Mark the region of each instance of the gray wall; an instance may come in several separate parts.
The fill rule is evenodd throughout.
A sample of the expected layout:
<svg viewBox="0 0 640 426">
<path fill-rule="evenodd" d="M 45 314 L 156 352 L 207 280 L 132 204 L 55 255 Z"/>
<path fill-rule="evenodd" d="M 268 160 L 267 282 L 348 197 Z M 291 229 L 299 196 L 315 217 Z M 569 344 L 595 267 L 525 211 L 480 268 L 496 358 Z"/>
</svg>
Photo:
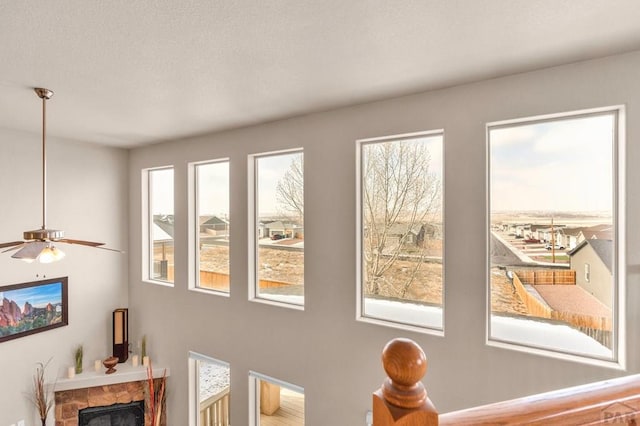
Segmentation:
<svg viewBox="0 0 640 426">
<path fill-rule="evenodd" d="M 47 265 L 37 263 L 27 264 L 11 258 L 11 253 L 0 254 L 0 286 L 36 280 L 44 276 L 52 278 L 62 276 L 69 276 L 69 326 L 5 342 L 0 343 L 0 374 L 2 385 L 0 396 L 0 425 L 7 426 L 24 418 L 27 426 L 37 424 L 35 410 L 27 398 L 36 364 L 52 359 L 47 371 L 51 381 L 73 364 L 73 349 L 82 343 L 85 351 L 85 368 L 93 369 L 93 360 L 105 358 L 110 352 L 111 311 L 118 307 L 126 307 L 128 303 L 127 285 L 128 269 L 127 255 L 76 246 L 59 245 L 67 256 L 63 261 Z M 67 237 L 106 242 L 113 247 L 127 249 L 128 219 L 127 215 L 128 151 L 48 138 L 48 227 L 65 230 Z M 21 240 L 23 231 L 41 228 L 41 135 L 0 130 L 0 242 Z"/>
<path fill-rule="evenodd" d="M 364 425 L 364 414 L 371 404 L 371 394 L 384 379 L 378 356 L 384 344 L 393 337 L 406 336 L 419 342 L 427 353 L 430 368 L 424 381 L 433 401 L 442 412 L 621 375 L 626 372 L 485 346 L 486 282 L 485 122 L 619 104 L 627 104 L 627 173 L 628 253 L 627 330 L 630 372 L 640 371 L 638 348 L 640 332 L 637 309 L 640 292 L 640 187 L 631 183 L 640 181 L 640 147 L 637 141 L 640 130 L 640 52 L 507 77 L 442 90 L 304 116 L 247 128 L 134 149 L 130 156 L 130 305 L 134 335 L 148 335 L 150 352 L 158 364 L 170 366 L 169 409 L 170 425 L 187 424 L 188 350 L 231 362 L 232 418 L 235 425 L 247 424 L 249 369 L 303 386 L 307 400 L 307 425 Z M 355 139 L 445 128 L 446 288 L 445 337 L 437 337 L 362 323 L 355 320 L 356 293 L 355 214 Z M 305 257 L 306 309 L 302 312 L 247 301 L 247 154 L 298 147 L 304 147 L 306 180 Z M 187 162 L 228 157 L 231 162 L 231 298 L 216 297 L 187 290 Z M 141 168 L 175 165 L 176 241 L 176 282 L 175 289 L 141 282 Z"/>
</svg>

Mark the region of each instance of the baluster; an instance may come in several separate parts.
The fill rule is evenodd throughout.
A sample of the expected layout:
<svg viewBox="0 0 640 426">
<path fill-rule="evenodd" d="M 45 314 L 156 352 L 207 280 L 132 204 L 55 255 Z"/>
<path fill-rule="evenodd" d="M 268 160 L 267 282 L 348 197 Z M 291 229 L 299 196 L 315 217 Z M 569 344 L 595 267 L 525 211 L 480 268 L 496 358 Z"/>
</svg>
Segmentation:
<svg viewBox="0 0 640 426">
<path fill-rule="evenodd" d="M 387 343 L 382 353 L 382 361 L 387 377 L 379 390 L 373 393 L 373 426 L 438 426 L 438 413 L 429 398 L 421 380 L 426 373 L 427 361 L 423 350 L 411 339 L 398 338 Z"/>
</svg>

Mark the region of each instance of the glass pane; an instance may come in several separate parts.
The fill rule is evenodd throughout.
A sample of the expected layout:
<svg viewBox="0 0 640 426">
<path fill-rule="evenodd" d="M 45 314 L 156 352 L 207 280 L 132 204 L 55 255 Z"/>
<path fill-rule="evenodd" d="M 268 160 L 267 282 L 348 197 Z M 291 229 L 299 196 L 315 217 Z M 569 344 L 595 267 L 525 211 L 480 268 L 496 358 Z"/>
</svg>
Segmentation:
<svg viewBox="0 0 640 426">
<path fill-rule="evenodd" d="M 258 401 L 259 405 L 259 426 L 304 426 L 304 394 L 290 389 L 284 386 L 269 381 L 257 379 L 258 384 L 257 388 L 259 395 Z"/>
<path fill-rule="evenodd" d="M 256 157 L 256 202 L 257 274 L 256 295 L 261 298 L 300 305 L 304 305 L 304 191 L 303 152 Z"/>
<path fill-rule="evenodd" d="M 438 329 L 442 328 L 443 263 L 442 166 L 443 134 L 430 134 L 410 138 L 362 143 L 361 148 L 361 231 L 362 310 L 364 316 L 398 323 Z"/>
<path fill-rule="evenodd" d="M 151 279 L 173 283 L 174 279 L 174 191 L 173 168 L 149 170 L 149 204 L 150 216 L 151 256 L 150 275 Z"/>
<path fill-rule="evenodd" d="M 514 123 L 489 128 L 490 182 L 490 260 L 491 338 L 529 346 L 607 359 L 613 358 L 613 324 L 616 289 L 614 274 L 616 253 L 614 209 L 614 157 L 616 113 L 609 112 L 542 121 Z"/>
<path fill-rule="evenodd" d="M 199 257 L 198 264 L 198 270 L 196 274 L 198 287 L 229 293 L 229 245 L 230 229 L 229 206 L 229 161 L 211 163 L 196 165 L 196 197 L 197 219 L 196 226 L 198 226 L 197 239 Z"/>
<path fill-rule="evenodd" d="M 197 360 L 198 385 L 199 417 L 199 426 L 229 426 L 230 422 L 230 369 L 227 364 L 210 361 Z"/>
</svg>

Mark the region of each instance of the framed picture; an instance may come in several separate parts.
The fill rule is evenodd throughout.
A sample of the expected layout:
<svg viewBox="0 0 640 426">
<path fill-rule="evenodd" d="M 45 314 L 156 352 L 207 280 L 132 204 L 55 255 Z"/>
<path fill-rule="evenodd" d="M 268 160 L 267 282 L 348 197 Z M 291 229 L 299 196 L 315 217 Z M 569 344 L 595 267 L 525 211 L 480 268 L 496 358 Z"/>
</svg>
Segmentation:
<svg viewBox="0 0 640 426">
<path fill-rule="evenodd" d="M 64 326 L 68 325 L 68 277 L 62 277 L 5 286 L 0 286 L 0 343 L 9 340 Z"/>
</svg>

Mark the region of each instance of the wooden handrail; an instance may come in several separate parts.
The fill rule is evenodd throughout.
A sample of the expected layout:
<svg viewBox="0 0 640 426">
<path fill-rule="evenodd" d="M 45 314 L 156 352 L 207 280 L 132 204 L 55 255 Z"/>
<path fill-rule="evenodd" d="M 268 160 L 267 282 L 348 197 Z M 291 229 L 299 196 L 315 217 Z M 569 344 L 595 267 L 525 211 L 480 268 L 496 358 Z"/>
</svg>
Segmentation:
<svg viewBox="0 0 640 426">
<path fill-rule="evenodd" d="M 440 425 L 543 425 L 548 426 L 622 424 L 640 424 L 640 374 L 637 374 L 558 390 L 458 411 L 440 415 Z"/>
<path fill-rule="evenodd" d="M 230 387 L 228 386 L 222 390 L 215 394 L 200 402 L 200 426 L 229 426 L 229 403 Z"/>
<path fill-rule="evenodd" d="M 385 346 L 382 357 L 383 365 L 388 377 L 379 390 L 373 394 L 373 426 L 470 426 L 495 425 L 502 426 L 528 425 L 551 426 L 623 424 L 640 426 L 640 374 L 622 377 L 558 390 L 439 415 L 427 395 L 421 380 L 426 371 L 426 358 L 421 348 L 413 341 L 406 339 L 394 339 Z"/>
</svg>

